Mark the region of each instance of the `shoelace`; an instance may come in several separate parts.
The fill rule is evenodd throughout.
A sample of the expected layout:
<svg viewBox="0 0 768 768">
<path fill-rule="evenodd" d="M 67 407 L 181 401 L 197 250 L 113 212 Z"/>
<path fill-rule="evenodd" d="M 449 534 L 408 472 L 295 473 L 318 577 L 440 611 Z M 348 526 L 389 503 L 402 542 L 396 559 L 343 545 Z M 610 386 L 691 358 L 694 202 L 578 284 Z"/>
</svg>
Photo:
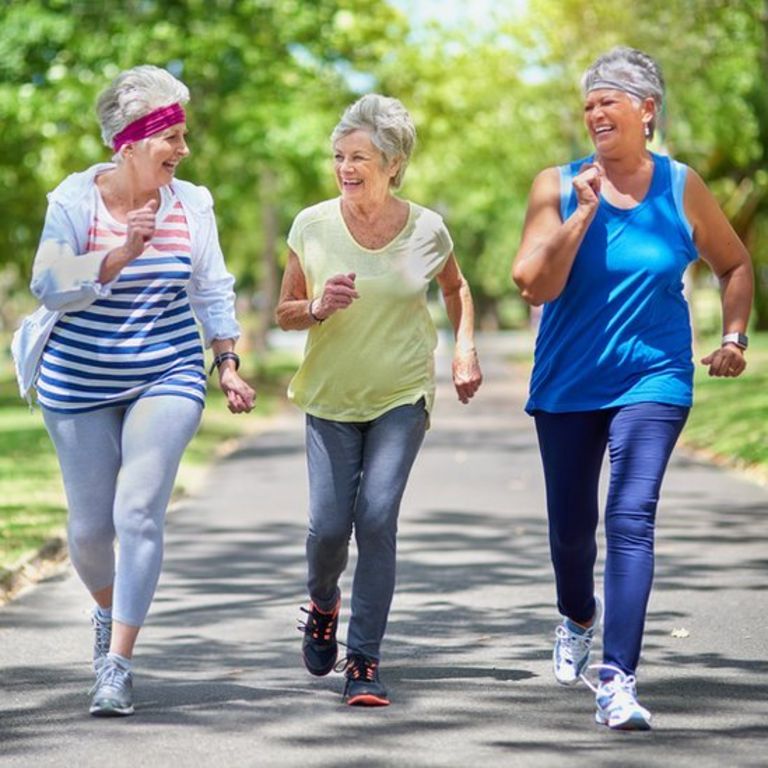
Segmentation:
<svg viewBox="0 0 768 768">
<path fill-rule="evenodd" d="M 603 690 L 608 694 L 623 699 L 630 696 L 633 703 L 636 701 L 636 677 L 633 675 L 627 675 L 621 670 L 614 665 L 606 664 L 596 664 L 588 666 L 587 671 L 592 670 L 599 672 L 601 670 L 609 670 L 613 673 L 613 677 L 609 680 L 600 682 L 596 685 L 591 682 L 585 672 L 580 675 L 581 679 L 593 693 L 597 693 L 599 688 Z"/>
<path fill-rule="evenodd" d="M 588 630 L 583 634 L 575 633 L 560 625 L 556 627 L 556 636 L 561 642 L 561 646 L 563 655 L 567 661 L 573 662 L 577 656 L 582 656 L 591 646 L 593 639 L 593 633 Z"/>
<path fill-rule="evenodd" d="M 369 682 L 375 682 L 377 675 L 378 661 L 360 654 L 351 654 L 335 666 L 336 672 L 347 672 L 348 679 L 357 680 L 363 679 Z"/>
<path fill-rule="evenodd" d="M 641 717 L 647 725 L 651 719 L 651 713 L 637 702 L 636 685 L 636 676 L 628 675 L 613 665 L 607 664 L 590 665 L 589 670 L 609 670 L 614 677 L 600 682 L 596 686 L 590 682 L 585 674 L 580 675 L 581 679 L 596 695 L 596 700 L 599 711 L 608 717 L 608 726 L 615 717 L 619 723 L 624 723 L 633 718 Z"/>
<path fill-rule="evenodd" d="M 131 676 L 131 672 L 115 663 L 108 661 L 100 669 L 97 675 L 96 681 L 90 691 L 90 693 L 94 693 L 99 689 L 106 686 L 118 689 L 123 687 L 126 682 Z"/>
<path fill-rule="evenodd" d="M 95 630 L 95 649 L 99 656 L 106 656 L 109 651 L 111 640 L 111 623 L 104 622 L 94 615 L 92 617 L 92 623 Z"/>
<path fill-rule="evenodd" d="M 311 609 L 301 606 L 300 610 L 309 615 L 308 621 L 299 621 L 297 628 L 301 631 L 311 635 L 314 640 L 318 640 L 322 638 L 323 642 L 330 642 L 333 636 L 338 618 L 338 612 L 331 614 L 325 614 L 313 608 Z"/>
</svg>

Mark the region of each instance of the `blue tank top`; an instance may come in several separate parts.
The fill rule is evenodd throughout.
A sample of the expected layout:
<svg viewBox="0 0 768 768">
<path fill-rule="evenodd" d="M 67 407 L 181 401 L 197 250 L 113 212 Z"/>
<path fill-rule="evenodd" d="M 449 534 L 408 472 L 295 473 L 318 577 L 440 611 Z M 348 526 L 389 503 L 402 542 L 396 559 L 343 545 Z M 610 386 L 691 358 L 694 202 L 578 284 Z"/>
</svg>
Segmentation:
<svg viewBox="0 0 768 768">
<path fill-rule="evenodd" d="M 687 167 L 654 152 L 654 170 L 649 190 L 640 204 L 629 210 L 615 207 L 601 197 L 598 210 L 577 253 L 566 286 L 558 298 L 544 306 L 535 349 L 534 365 L 526 411 L 560 412 L 594 410 L 642 402 L 655 402 L 684 406 L 691 406 L 693 381 L 692 341 L 688 306 L 683 294 L 683 272 L 698 255 L 682 205 Z M 588 157 L 561 167 L 561 217 L 566 220 L 578 207 L 571 181 Z"/>
</svg>

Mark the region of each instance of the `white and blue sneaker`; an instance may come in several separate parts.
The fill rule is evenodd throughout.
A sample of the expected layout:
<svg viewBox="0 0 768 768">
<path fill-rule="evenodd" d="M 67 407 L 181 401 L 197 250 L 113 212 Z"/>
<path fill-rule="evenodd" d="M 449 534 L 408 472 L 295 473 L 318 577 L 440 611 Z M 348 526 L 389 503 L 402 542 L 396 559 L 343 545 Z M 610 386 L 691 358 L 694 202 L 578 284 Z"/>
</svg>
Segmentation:
<svg viewBox="0 0 768 768">
<path fill-rule="evenodd" d="M 578 682 L 589 661 L 590 652 L 596 631 L 601 623 L 602 615 L 602 604 L 599 598 L 595 596 L 596 607 L 592 625 L 588 628 L 581 627 L 567 618 L 556 628 L 555 633 L 556 637 L 553 652 L 553 664 L 555 677 L 561 685 L 573 685 Z"/>
<path fill-rule="evenodd" d="M 637 702 L 636 679 L 634 675 L 628 675 L 612 665 L 593 665 L 590 669 L 602 670 L 601 679 L 596 687 L 590 684 L 586 677 L 582 678 L 595 693 L 596 707 L 595 722 L 616 730 L 651 730 L 651 713 Z M 610 677 L 605 676 L 605 670 L 610 672 Z"/>
</svg>

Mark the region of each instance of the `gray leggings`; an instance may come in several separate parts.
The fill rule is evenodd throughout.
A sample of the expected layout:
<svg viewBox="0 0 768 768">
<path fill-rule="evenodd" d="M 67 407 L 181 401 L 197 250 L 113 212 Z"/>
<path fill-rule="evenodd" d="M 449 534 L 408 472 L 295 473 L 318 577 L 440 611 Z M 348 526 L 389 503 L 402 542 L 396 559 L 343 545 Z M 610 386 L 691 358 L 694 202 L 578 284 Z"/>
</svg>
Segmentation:
<svg viewBox="0 0 768 768">
<path fill-rule="evenodd" d="M 78 414 L 62 414 L 43 408 L 44 422 L 57 451 L 68 504 L 68 538 L 70 558 L 83 583 L 92 593 L 114 585 L 113 616 L 118 622 L 137 627 L 142 626 L 157 586 L 163 557 L 163 531 L 165 514 L 182 454 L 201 421 L 202 407 L 196 400 L 175 396 L 144 397 L 128 406 L 119 406 Z M 116 536 L 120 546 L 118 562 L 115 570 L 114 540 Z"/>
</svg>

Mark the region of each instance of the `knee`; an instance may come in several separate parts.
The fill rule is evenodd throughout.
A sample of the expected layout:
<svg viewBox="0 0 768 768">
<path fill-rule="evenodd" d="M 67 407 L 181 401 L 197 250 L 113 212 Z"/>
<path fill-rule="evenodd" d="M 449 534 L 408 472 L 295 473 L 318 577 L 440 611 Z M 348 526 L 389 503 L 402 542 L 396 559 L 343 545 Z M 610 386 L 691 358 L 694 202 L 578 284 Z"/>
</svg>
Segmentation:
<svg viewBox="0 0 768 768">
<path fill-rule="evenodd" d="M 351 530 L 345 527 L 331 524 L 311 525 L 308 534 L 308 545 L 327 551 L 332 551 L 347 548 L 351 534 Z"/>
<path fill-rule="evenodd" d="M 67 533 L 69 548 L 74 552 L 85 553 L 105 547 L 111 547 L 114 540 L 115 532 L 110 519 L 106 518 L 102 524 L 91 520 L 87 525 L 70 522 Z"/>
<path fill-rule="evenodd" d="M 644 503 L 635 505 L 631 508 L 625 509 L 615 509 L 606 515 L 606 536 L 609 543 L 628 544 L 646 543 L 652 546 L 654 536 L 656 503 L 650 500 Z"/>
<path fill-rule="evenodd" d="M 132 508 L 116 516 L 116 531 L 118 539 L 122 541 L 127 539 L 155 541 L 162 538 L 162 522 L 158 520 L 145 509 L 139 508 Z"/>
<path fill-rule="evenodd" d="M 355 533 L 357 542 L 362 544 L 369 543 L 374 543 L 378 545 L 387 544 L 394 546 L 397 532 L 397 516 L 395 512 L 394 514 L 381 514 L 377 515 L 369 514 L 362 516 L 356 524 Z"/>
</svg>

